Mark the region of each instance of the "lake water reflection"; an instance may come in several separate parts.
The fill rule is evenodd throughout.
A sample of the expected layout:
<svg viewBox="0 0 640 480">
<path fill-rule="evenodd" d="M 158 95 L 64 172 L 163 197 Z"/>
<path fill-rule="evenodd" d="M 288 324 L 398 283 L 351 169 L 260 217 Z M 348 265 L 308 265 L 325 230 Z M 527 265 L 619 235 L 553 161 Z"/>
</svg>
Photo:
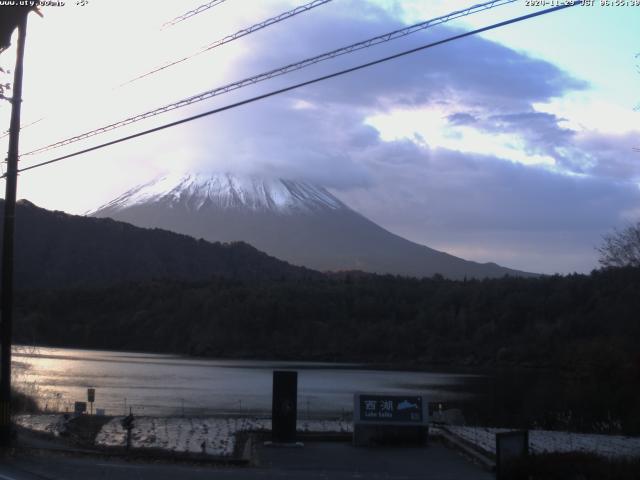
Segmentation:
<svg viewBox="0 0 640 480">
<path fill-rule="evenodd" d="M 278 369 L 298 370 L 299 412 L 300 416 L 352 412 L 352 394 L 358 391 L 395 393 L 420 392 L 428 396 L 430 401 L 458 400 L 465 396 L 463 385 L 469 376 L 460 374 L 370 370 L 358 365 L 320 363 L 206 359 L 157 354 L 36 347 L 15 347 L 13 361 L 14 382 L 19 388 L 37 396 L 42 407 L 51 410 L 72 410 L 74 401 L 86 401 L 87 387 L 96 388 L 95 408 L 104 408 L 107 414 L 118 415 L 132 407 L 136 415 L 172 415 L 184 413 L 190 415 L 221 413 L 268 413 L 271 406 L 272 371 Z"/>
</svg>

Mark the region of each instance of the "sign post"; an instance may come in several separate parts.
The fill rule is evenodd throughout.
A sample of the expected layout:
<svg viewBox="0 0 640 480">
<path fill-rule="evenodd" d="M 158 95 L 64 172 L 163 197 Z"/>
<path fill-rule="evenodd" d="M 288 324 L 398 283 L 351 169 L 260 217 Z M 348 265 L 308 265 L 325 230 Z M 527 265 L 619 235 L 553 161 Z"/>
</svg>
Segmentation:
<svg viewBox="0 0 640 480">
<path fill-rule="evenodd" d="M 129 415 L 122 419 L 121 423 L 123 427 L 127 432 L 126 443 L 126 447 L 127 451 L 130 450 L 131 444 L 132 431 L 134 427 L 134 417 L 130 408 Z"/>
<path fill-rule="evenodd" d="M 355 393 L 354 398 L 354 432 L 353 441 L 355 446 L 368 446 L 373 444 L 406 443 L 414 443 L 423 444 L 427 442 L 428 426 L 428 403 L 422 395 L 396 395 L 361 393 Z"/>
<path fill-rule="evenodd" d="M 87 393 L 87 401 L 89 402 L 90 406 L 90 415 L 94 414 L 93 413 L 93 404 L 95 400 L 95 388 L 88 388 Z"/>
</svg>

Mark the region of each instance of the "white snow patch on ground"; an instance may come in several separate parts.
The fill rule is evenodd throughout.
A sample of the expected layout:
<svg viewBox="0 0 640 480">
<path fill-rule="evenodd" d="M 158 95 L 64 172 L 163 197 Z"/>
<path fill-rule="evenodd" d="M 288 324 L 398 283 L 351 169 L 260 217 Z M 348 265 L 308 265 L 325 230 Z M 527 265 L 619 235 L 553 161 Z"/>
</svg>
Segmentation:
<svg viewBox="0 0 640 480">
<path fill-rule="evenodd" d="M 237 418 L 203 417 L 188 418 L 176 417 L 135 417 L 132 433 L 132 448 L 162 449 L 167 451 L 201 453 L 204 442 L 206 454 L 218 456 L 232 456 L 236 445 L 236 435 L 244 431 L 271 431 L 271 420 L 247 417 Z M 640 437 L 629 437 L 618 435 L 584 434 L 557 431 L 529 430 L 530 450 L 534 453 L 561 452 L 576 452 L 591 453 L 610 458 L 640 458 Z M 510 431 L 512 429 L 457 426 L 450 425 L 442 428 L 487 453 L 495 455 L 495 433 Z M 64 416 L 60 414 L 27 414 L 13 417 L 17 425 L 30 430 L 57 436 L 66 429 Z M 353 429 L 352 422 L 341 420 L 298 420 L 297 431 L 305 433 L 351 433 Z M 121 424 L 123 417 L 115 417 L 103 426 L 96 438 L 96 445 L 108 447 L 124 447 L 126 443 L 126 433 Z"/>
<path fill-rule="evenodd" d="M 52 434 L 58 436 L 66 428 L 65 426 L 66 422 L 63 415 L 55 414 L 26 414 L 24 415 L 18 415 L 12 418 L 16 424 L 24 428 L 37 432 Z"/>
<path fill-rule="evenodd" d="M 131 438 L 131 448 L 139 448 L 160 449 L 177 452 L 203 453 L 203 443 L 205 453 L 217 456 L 232 456 L 236 445 L 236 435 L 241 432 L 252 431 L 271 431 L 271 419 L 241 418 L 211 418 L 147 417 L 135 417 Z M 96 445 L 111 447 L 124 447 L 126 443 L 126 432 L 121 424 L 122 417 L 116 417 L 103 426 L 96 438 Z M 298 422 L 298 432 L 313 433 L 352 432 L 352 426 L 350 422 L 334 420 L 307 420 Z"/>
<path fill-rule="evenodd" d="M 530 451 L 535 454 L 557 452 L 573 452 L 590 453 L 609 458 L 633 458 L 640 457 L 640 437 L 629 437 L 618 435 L 586 434 L 557 431 L 529 430 Z M 495 455 L 495 433 L 511 431 L 511 429 L 458 426 L 447 426 L 445 430 L 474 445 L 484 451 Z"/>
</svg>

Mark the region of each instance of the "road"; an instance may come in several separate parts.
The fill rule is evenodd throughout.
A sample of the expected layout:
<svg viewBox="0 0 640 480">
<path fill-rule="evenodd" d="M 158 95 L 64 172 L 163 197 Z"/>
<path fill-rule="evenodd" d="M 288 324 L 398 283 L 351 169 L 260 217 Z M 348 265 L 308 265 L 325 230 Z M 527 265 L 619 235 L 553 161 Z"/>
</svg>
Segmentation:
<svg viewBox="0 0 640 480">
<path fill-rule="evenodd" d="M 194 480 L 205 479 L 254 480 L 259 479 L 294 480 L 354 479 L 417 480 L 489 480 L 495 477 L 471 463 L 456 452 L 436 443 L 426 448 L 397 448 L 377 449 L 355 448 L 349 444 L 332 442 L 307 443 L 303 448 L 259 448 L 256 452 L 256 466 L 249 467 L 209 466 L 192 464 L 158 463 L 138 463 L 92 457 L 75 457 L 57 454 L 19 454 L 2 460 L 0 464 L 0 480 L 118 480 L 122 479 L 145 480 Z"/>
</svg>

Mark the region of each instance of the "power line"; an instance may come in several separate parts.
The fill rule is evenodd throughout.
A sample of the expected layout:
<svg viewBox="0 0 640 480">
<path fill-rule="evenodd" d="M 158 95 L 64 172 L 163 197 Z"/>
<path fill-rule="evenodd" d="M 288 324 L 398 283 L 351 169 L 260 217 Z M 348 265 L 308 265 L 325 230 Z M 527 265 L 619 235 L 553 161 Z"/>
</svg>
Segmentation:
<svg viewBox="0 0 640 480">
<path fill-rule="evenodd" d="M 34 121 L 20 126 L 20 130 L 23 130 L 29 127 L 38 123 L 44 119 L 44 117 L 43 117 L 36 120 Z M 2 139 L 6 137 L 10 134 L 10 129 L 4 132 L 0 135 L 0 139 Z"/>
<path fill-rule="evenodd" d="M 332 1 L 333 0 L 315 0 L 311 2 L 275 16 L 226 36 L 201 48 L 192 54 L 175 61 L 165 64 L 125 82 L 119 85 L 119 87 L 127 85 L 165 69 L 188 60 L 196 56 L 240 38 L 304 12 L 308 11 L 316 7 Z M 39 122 L 45 118 L 45 116 L 35 121 L 21 127 L 22 130 Z M 0 139 L 9 135 L 9 129 L 0 135 Z M 34 152 L 29 152 L 23 155 L 28 155 Z"/>
<path fill-rule="evenodd" d="M 119 86 L 124 86 L 163 70 L 186 61 L 208 51 L 272 25 L 325 4 L 333 0 L 315 0 L 311 2 L 280 14 L 226 36 L 205 46 L 191 54 L 163 65 L 155 68 L 124 83 Z"/>
<path fill-rule="evenodd" d="M 211 2 L 198 6 L 197 8 L 184 13 L 167 22 L 162 25 L 161 29 L 167 28 L 198 14 L 201 13 L 226 1 L 227 0 L 212 0 Z"/>
<path fill-rule="evenodd" d="M 493 0 L 441 16 L 381 35 L 312 57 L 219 87 L 181 100 L 78 135 L 54 143 L 28 152 L 21 156 L 25 156 L 47 151 L 73 143 L 167 112 L 251 85 L 283 75 L 334 58 L 396 39 L 462 17 L 514 2 L 519 0 Z"/>
<path fill-rule="evenodd" d="M 19 169 L 18 172 L 23 172 L 54 163 L 76 156 L 130 140 L 136 138 L 205 117 L 245 105 L 280 94 L 336 77 L 360 70 L 440 45 L 515 23 L 575 6 L 580 5 L 581 1 L 575 3 L 550 8 L 537 12 L 514 18 L 447 38 L 369 62 L 289 86 L 221 107 L 137 133 L 69 154 L 23 168 Z M 3 174 L 0 178 L 5 178 L 7 174 Z"/>
</svg>

